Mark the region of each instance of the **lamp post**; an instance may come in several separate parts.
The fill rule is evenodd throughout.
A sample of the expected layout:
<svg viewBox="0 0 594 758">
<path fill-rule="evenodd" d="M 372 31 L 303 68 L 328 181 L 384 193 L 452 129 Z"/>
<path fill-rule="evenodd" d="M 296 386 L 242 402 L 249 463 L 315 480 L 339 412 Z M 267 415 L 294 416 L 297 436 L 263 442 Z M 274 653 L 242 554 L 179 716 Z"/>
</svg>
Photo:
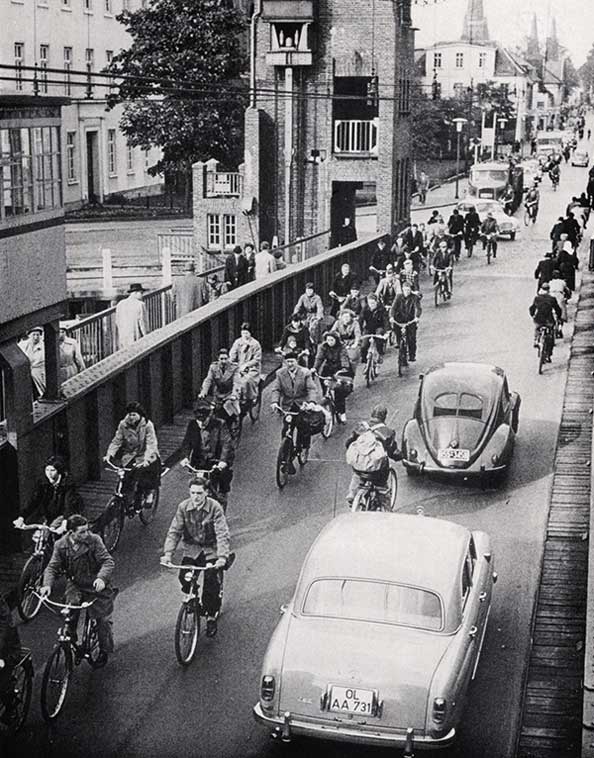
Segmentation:
<svg viewBox="0 0 594 758">
<path fill-rule="evenodd" d="M 497 124 L 500 132 L 503 132 L 507 123 L 508 119 L 500 116 L 497 120 Z M 495 142 L 494 159 L 497 159 L 498 155 L 498 150 L 499 144 L 496 138 Z"/>
<path fill-rule="evenodd" d="M 452 120 L 456 127 L 457 138 L 456 157 L 456 169 L 455 192 L 455 200 L 459 199 L 459 174 L 460 154 L 460 150 L 461 134 L 463 127 L 467 122 L 467 119 L 463 118 L 456 118 Z"/>
</svg>

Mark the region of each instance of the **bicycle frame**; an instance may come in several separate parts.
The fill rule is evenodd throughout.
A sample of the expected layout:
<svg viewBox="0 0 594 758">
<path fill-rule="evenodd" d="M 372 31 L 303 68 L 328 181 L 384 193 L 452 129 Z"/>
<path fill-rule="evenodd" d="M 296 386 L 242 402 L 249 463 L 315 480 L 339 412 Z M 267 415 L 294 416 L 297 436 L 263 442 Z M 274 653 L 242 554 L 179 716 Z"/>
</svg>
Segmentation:
<svg viewBox="0 0 594 758">
<path fill-rule="evenodd" d="M 71 647 L 75 655 L 75 659 L 78 663 L 83 657 L 87 657 L 89 652 L 88 647 L 89 640 L 88 639 L 89 619 L 86 611 L 94 604 L 95 600 L 85 601 L 79 605 L 58 602 L 50 600 L 47 596 L 42 595 L 38 595 L 41 599 L 42 603 L 51 610 L 53 607 L 62 609 L 59 612 L 63 619 L 63 625 L 57 630 L 57 637 L 58 643 L 67 644 Z M 72 621 L 74 611 L 85 611 L 85 616 L 83 622 L 83 635 L 80 643 L 76 643 L 72 638 L 72 631 L 70 625 Z"/>
</svg>

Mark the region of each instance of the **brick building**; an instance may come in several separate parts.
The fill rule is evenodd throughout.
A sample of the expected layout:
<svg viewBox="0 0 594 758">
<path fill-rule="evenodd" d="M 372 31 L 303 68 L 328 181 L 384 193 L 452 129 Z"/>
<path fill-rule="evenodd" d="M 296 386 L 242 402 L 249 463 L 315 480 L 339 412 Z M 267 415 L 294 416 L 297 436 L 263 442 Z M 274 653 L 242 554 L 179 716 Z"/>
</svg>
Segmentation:
<svg viewBox="0 0 594 758">
<path fill-rule="evenodd" d="M 356 191 L 364 185 L 376 185 L 378 229 L 387 231 L 409 219 L 411 184 L 410 92 L 414 66 L 414 36 L 410 14 L 410 0 L 382 3 L 364 0 L 262 0 L 252 20 L 252 102 L 245 115 L 245 161 L 238 170 L 226 171 L 212 163 L 199 163 L 194 168 L 194 224 L 197 243 L 211 252 L 223 251 L 249 240 L 270 240 L 275 236 L 285 242 L 331 229 L 333 243 L 345 217 L 354 218 Z"/>
</svg>

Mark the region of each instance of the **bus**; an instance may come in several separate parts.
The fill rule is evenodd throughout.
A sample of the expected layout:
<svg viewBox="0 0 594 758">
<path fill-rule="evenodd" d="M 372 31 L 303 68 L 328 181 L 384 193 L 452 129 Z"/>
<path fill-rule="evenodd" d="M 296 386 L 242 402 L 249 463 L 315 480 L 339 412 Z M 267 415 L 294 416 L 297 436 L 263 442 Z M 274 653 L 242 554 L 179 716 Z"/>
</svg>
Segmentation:
<svg viewBox="0 0 594 758">
<path fill-rule="evenodd" d="M 508 213 L 513 213 L 518 208 L 522 198 L 523 190 L 523 170 L 521 166 L 510 166 L 505 163 L 491 161 L 474 164 L 470 171 L 468 193 L 470 197 L 497 200 L 501 202 Z"/>
<path fill-rule="evenodd" d="M 564 134 L 562 131 L 544 131 L 537 134 L 536 139 L 537 156 L 548 156 L 554 153 L 562 153 Z"/>
</svg>

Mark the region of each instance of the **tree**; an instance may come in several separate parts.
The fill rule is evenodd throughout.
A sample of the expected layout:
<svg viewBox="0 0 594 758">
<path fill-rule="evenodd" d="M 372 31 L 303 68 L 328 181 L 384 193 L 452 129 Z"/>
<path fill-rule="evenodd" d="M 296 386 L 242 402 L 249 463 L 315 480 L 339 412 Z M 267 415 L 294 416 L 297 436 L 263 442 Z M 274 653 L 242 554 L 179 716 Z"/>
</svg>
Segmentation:
<svg viewBox="0 0 594 758">
<path fill-rule="evenodd" d="M 117 19 L 124 25 L 132 40 L 128 49 L 119 52 L 105 71 L 115 77 L 125 76 L 117 86 L 117 92 L 108 95 L 109 108 L 123 102 L 124 108 L 120 126 L 130 145 L 146 150 L 153 146 L 161 148 L 164 157 L 148 171 L 154 175 L 174 169 L 186 177 L 186 196 L 188 200 L 191 186 L 191 167 L 194 162 L 213 158 L 228 166 L 235 166 L 241 161 L 244 100 L 244 88 L 239 79 L 246 62 L 241 47 L 241 34 L 246 26 L 241 12 L 217 0 L 154 0 L 149 6 L 133 12 L 124 11 Z"/>
<path fill-rule="evenodd" d="M 581 66 L 578 73 L 586 93 L 586 97 L 590 97 L 594 86 L 594 44 L 589 52 L 586 62 Z"/>
<path fill-rule="evenodd" d="M 435 159 L 442 158 L 447 149 L 448 138 L 451 142 L 453 118 L 465 116 L 464 102 L 456 98 L 433 99 L 421 92 L 420 88 L 417 88 L 411 100 L 413 154 L 417 160 Z"/>
</svg>

